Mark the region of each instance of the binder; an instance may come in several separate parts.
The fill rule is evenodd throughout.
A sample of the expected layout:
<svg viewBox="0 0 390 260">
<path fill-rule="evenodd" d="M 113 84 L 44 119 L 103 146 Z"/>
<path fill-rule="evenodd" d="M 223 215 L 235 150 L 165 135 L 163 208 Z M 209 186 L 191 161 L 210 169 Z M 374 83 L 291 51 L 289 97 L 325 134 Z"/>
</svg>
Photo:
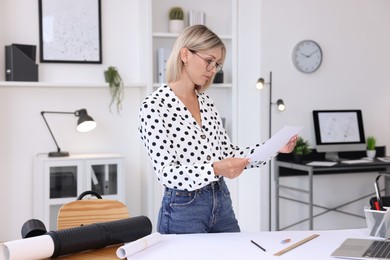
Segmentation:
<svg viewBox="0 0 390 260">
<path fill-rule="evenodd" d="M 205 13 L 200 11 L 198 11 L 190 10 L 189 13 L 188 18 L 189 26 L 195 25 L 198 24 L 205 25 Z"/>
<path fill-rule="evenodd" d="M 167 48 L 158 48 L 158 58 L 157 56 L 158 66 L 157 70 L 158 76 L 158 83 L 165 83 L 166 81 L 166 64 L 168 59 L 171 52 L 171 49 Z"/>
<path fill-rule="evenodd" d="M 32 45 L 13 44 L 5 47 L 6 57 L 6 81 L 38 81 L 38 66 L 35 62 L 36 54 L 36 46 Z"/>
</svg>

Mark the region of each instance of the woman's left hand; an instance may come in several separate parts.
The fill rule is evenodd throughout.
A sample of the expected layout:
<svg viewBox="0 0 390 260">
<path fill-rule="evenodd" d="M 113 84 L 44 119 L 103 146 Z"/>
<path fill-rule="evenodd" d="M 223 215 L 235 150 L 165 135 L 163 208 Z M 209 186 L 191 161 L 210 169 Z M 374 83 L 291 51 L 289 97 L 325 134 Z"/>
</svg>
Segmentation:
<svg viewBox="0 0 390 260">
<path fill-rule="evenodd" d="M 294 135 L 285 146 L 284 146 L 278 151 L 281 153 L 290 153 L 294 150 L 298 137 L 298 135 Z"/>
</svg>

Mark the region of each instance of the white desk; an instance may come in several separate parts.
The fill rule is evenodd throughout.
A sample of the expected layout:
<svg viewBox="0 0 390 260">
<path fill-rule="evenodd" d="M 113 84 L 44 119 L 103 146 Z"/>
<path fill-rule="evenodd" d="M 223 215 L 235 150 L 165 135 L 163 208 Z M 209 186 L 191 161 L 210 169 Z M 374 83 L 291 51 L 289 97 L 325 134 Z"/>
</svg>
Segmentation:
<svg viewBox="0 0 390 260">
<path fill-rule="evenodd" d="M 181 260 L 198 260 L 202 259 L 225 260 L 237 259 L 254 260 L 280 259 L 297 260 L 338 260 L 329 256 L 347 238 L 351 237 L 358 238 L 369 238 L 369 234 L 367 229 L 349 229 L 347 230 L 317 231 L 280 231 L 249 233 L 245 232 L 239 233 L 203 234 L 175 235 L 163 235 L 162 241 L 144 250 L 130 256 L 128 260 L 154 260 L 158 259 Z M 87 251 L 59 257 L 58 259 L 89 259 L 100 260 L 117 259 L 116 250 L 123 244 Z M 292 245 L 314 234 L 319 234 L 320 236 L 303 244 L 280 256 L 274 256 L 275 253 Z M 266 249 L 266 253 L 249 241 L 253 240 L 261 246 Z M 284 244 L 280 242 L 285 239 L 291 239 L 291 242 Z M 2 257 L 0 251 L 0 259 L 7 259 Z"/>
<path fill-rule="evenodd" d="M 179 259 L 193 260 L 206 259 L 222 260 L 239 259 L 251 260 L 252 259 L 275 259 L 302 260 L 308 259 L 313 260 L 331 259 L 336 260 L 329 255 L 348 237 L 365 238 L 369 237 L 367 229 L 350 229 L 348 230 L 320 231 L 282 231 L 251 233 L 244 233 L 202 234 L 180 235 L 165 235 L 161 242 L 153 246 L 131 256 L 129 259 L 145 260 L 168 259 L 172 260 Z M 274 256 L 273 254 L 313 234 L 319 234 L 320 236 L 280 256 Z M 249 241 L 253 240 L 266 249 L 266 253 Z M 290 238 L 292 241 L 286 244 L 281 244 L 281 240 Z"/>
</svg>

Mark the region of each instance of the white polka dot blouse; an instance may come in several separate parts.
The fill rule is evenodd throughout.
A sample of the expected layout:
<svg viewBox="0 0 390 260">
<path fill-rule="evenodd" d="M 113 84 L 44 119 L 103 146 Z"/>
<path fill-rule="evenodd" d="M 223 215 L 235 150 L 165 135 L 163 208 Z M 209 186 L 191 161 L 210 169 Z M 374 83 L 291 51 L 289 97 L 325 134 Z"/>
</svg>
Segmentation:
<svg viewBox="0 0 390 260">
<path fill-rule="evenodd" d="M 218 180 L 219 176 L 215 175 L 213 169 L 213 162 L 232 157 L 244 157 L 249 153 L 254 152 L 249 147 L 241 148 L 233 145 L 222 124 L 221 118 L 211 98 L 204 93 L 198 93 L 198 98 L 201 114 L 202 126 L 200 126 L 192 116 L 190 112 L 173 92 L 168 85 L 162 85 L 142 102 L 139 115 L 139 130 L 141 138 L 147 151 L 158 179 L 163 185 L 169 188 L 189 191 L 198 189 L 203 187 L 214 181 Z M 250 163 L 246 168 L 251 168 L 266 164 L 264 162 L 254 164 Z M 250 146 L 255 149 L 261 145 Z"/>
</svg>

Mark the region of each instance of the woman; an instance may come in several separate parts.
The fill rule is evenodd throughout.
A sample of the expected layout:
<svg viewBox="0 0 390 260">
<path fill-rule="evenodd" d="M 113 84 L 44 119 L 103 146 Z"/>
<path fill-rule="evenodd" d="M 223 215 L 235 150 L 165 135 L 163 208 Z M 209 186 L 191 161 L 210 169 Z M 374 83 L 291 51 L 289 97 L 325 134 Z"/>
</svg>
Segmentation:
<svg viewBox="0 0 390 260">
<path fill-rule="evenodd" d="M 215 232 L 239 232 L 240 228 L 234 214 L 229 191 L 224 181 L 224 177 L 232 179 L 237 177 L 247 168 L 260 166 L 252 163 L 245 157 L 249 151 L 249 147 L 243 148 L 237 147 L 232 144 L 222 124 L 221 118 L 211 99 L 204 92 L 212 82 L 215 75 L 222 67 L 225 58 L 226 50 L 224 44 L 219 37 L 206 27 L 202 25 L 194 25 L 185 29 L 179 36 L 175 43 L 167 64 L 166 76 L 168 84 L 163 85 L 143 101 L 140 109 L 139 120 L 139 131 L 159 181 L 165 186 L 165 190 L 159 215 L 157 231 L 164 234 L 200 233 Z M 296 136 L 289 141 L 279 152 L 291 152 L 295 146 Z"/>
</svg>

